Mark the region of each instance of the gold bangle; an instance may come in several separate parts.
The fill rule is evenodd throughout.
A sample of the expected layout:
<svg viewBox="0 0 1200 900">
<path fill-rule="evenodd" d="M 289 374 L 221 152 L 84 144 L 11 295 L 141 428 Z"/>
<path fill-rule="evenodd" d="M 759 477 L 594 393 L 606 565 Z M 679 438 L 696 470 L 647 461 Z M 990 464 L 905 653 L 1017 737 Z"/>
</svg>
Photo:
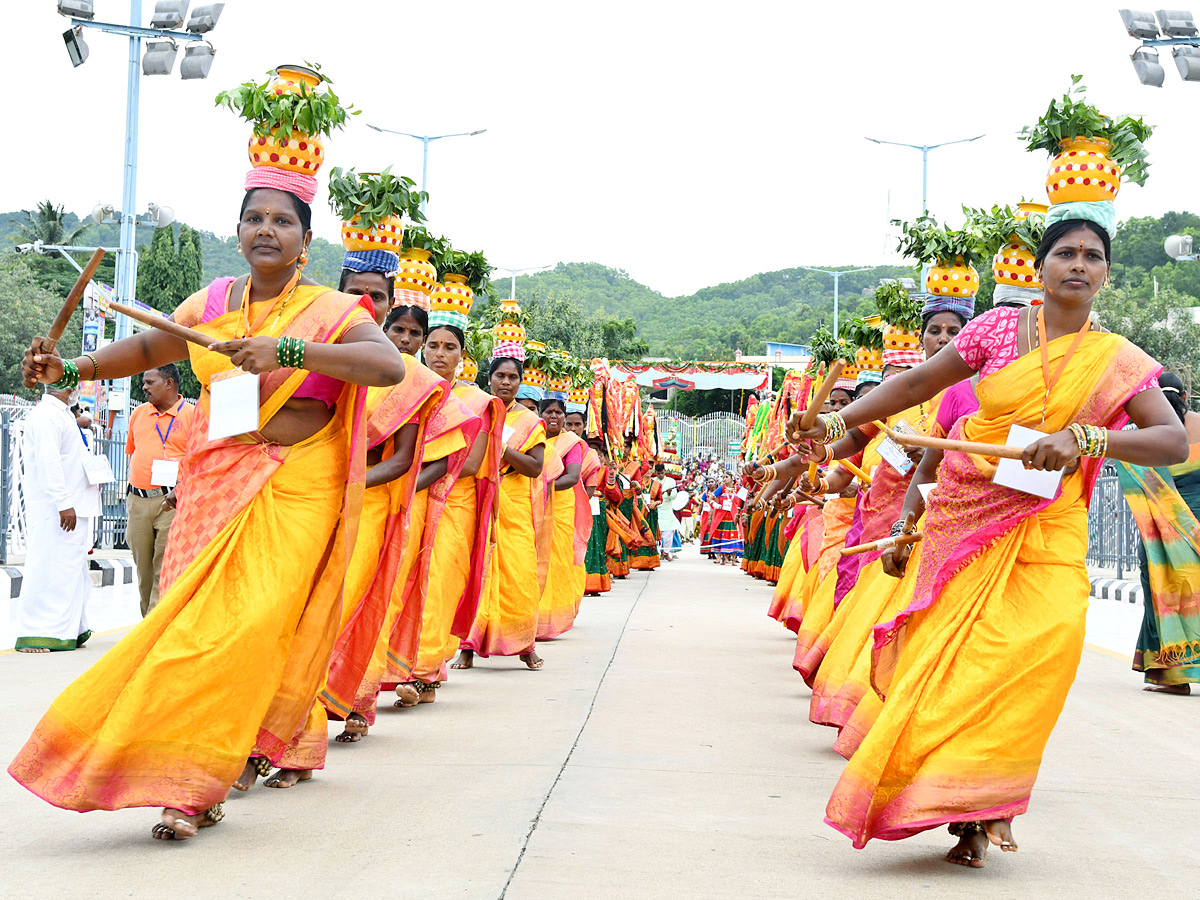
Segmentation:
<svg viewBox="0 0 1200 900">
<path fill-rule="evenodd" d="M 84 353 L 83 356 L 90 360 L 93 366 L 93 373 L 91 378 L 86 380 L 95 381 L 100 380 L 99 375 L 100 370 L 97 362 L 94 356 L 90 353 Z"/>
</svg>

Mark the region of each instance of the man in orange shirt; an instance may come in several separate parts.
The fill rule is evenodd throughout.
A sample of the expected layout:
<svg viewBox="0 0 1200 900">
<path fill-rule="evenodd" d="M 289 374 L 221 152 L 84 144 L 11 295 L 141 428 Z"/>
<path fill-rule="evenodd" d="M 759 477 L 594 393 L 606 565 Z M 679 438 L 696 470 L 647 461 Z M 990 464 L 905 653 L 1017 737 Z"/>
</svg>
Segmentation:
<svg viewBox="0 0 1200 900">
<path fill-rule="evenodd" d="M 131 550 L 137 571 L 141 610 L 144 617 L 159 601 L 158 583 L 170 528 L 175 513 L 173 489 L 178 477 L 179 462 L 185 453 L 195 407 L 179 395 L 179 373 L 174 363 L 144 372 L 142 382 L 147 401 L 136 408 L 130 417 L 126 447 L 129 457 L 129 486 L 126 501 L 128 519 L 126 541 Z"/>
</svg>

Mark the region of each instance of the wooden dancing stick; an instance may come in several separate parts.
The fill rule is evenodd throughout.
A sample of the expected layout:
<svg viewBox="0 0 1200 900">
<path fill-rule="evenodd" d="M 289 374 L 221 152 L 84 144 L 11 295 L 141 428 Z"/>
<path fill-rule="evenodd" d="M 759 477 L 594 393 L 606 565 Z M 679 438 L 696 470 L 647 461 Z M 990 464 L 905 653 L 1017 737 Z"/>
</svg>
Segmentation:
<svg viewBox="0 0 1200 900">
<path fill-rule="evenodd" d="M 824 508 L 825 502 L 823 499 L 803 491 L 796 489 L 796 492 L 806 501 L 820 508 Z"/>
<path fill-rule="evenodd" d="M 78 306 L 88 283 L 94 275 L 106 252 L 103 248 L 97 248 L 78 277 L 50 328 L 48 335 L 42 344 L 43 352 L 53 351 L 56 347 L 58 341 Z"/>
<path fill-rule="evenodd" d="M 144 324 L 164 331 L 183 340 L 206 348 L 216 342 L 215 338 L 193 329 L 179 324 L 167 318 L 118 302 L 111 302 L 110 307 Z"/>
<path fill-rule="evenodd" d="M 923 536 L 922 531 L 913 533 L 884 538 L 873 542 L 844 548 L 840 551 L 842 556 L 846 556 L 904 546 L 919 542 Z"/>
<path fill-rule="evenodd" d="M 936 438 L 922 435 L 901 433 L 882 425 L 884 431 L 896 442 L 905 446 L 913 446 L 944 450 L 952 450 L 980 456 L 1012 459 L 1017 460 L 1022 459 L 1025 448 L 1007 445 L 998 445 Z"/>
<path fill-rule="evenodd" d="M 832 363 L 825 379 L 817 390 L 811 402 L 802 414 L 799 425 L 800 430 L 805 431 L 812 428 L 815 423 L 820 408 L 828 398 L 845 365 L 844 361 L 839 359 Z"/>
<path fill-rule="evenodd" d="M 843 467 L 854 476 L 857 477 L 862 484 L 867 485 L 871 485 L 871 477 L 860 468 L 846 459 L 836 460 L 836 464 Z"/>
</svg>

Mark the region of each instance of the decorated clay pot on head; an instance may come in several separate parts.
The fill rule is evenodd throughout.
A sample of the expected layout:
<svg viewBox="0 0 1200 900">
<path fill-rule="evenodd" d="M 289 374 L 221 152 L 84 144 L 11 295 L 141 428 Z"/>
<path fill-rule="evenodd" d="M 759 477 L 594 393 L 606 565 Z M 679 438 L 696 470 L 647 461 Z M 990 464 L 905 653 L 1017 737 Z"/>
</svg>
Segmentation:
<svg viewBox="0 0 1200 900">
<path fill-rule="evenodd" d="M 395 280 L 396 288 L 416 290 L 430 295 L 438 279 L 436 268 L 430 261 L 431 253 L 427 249 L 411 248 L 400 253 L 400 266 Z"/>
<path fill-rule="evenodd" d="M 452 308 L 462 313 L 469 314 L 473 304 L 474 296 L 473 292 L 467 284 L 465 276 L 448 274 L 443 277 L 443 283 L 436 283 L 430 293 L 435 306 L 440 306 L 444 308 Z"/>
<path fill-rule="evenodd" d="M 882 371 L 883 363 L 882 350 L 871 348 L 859 348 L 855 355 L 855 365 L 858 370 L 863 371 Z"/>
<path fill-rule="evenodd" d="M 1005 245 L 1000 248 L 993 260 L 993 276 L 996 283 L 1019 287 L 1038 287 L 1041 283 L 1034 269 L 1035 250 L 1025 246 L 1014 233 Z M 1049 208 L 1044 204 L 1021 202 L 1018 206 L 1016 216 L 1018 220 L 1026 220 L 1032 217 L 1043 217 Z"/>
<path fill-rule="evenodd" d="M 1051 204 L 1081 201 L 1110 201 L 1115 199 L 1120 187 L 1121 169 L 1107 154 L 1110 146 L 1106 139 L 1070 138 L 1060 142 L 1061 152 L 1051 160 L 1046 180 L 1046 190 Z"/>
<path fill-rule="evenodd" d="M 269 138 L 252 134 L 248 147 L 248 156 L 253 167 L 267 166 L 313 176 L 317 174 L 323 162 L 323 144 L 319 138 L 298 132 L 293 132 L 285 138 L 279 134 L 278 129 L 273 129 Z"/>
<path fill-rule="evenodd" d="M 926 279 L 926 289 L 928 293 L 943 296 L 974 296 L 979 288 L 979 274 L 972 266 L 965 265 L 961 257 L 957 257 L 952 265 L 948 265 L 942 259 L 930 269 Z"/>
<path fill-rule="evenodd" d="M 494 325 L 492 331 L 495 342 L 508 342 L 524 344 L 526 332 L 524 327 L 518 324 L 503 322 Z"/>
<path fill-rule="evenodd" d="M 357 216 L 348 222 L 342 222 L 341 233 L 343 246 L 348 251 L 358 251 L 362 252 L 376 250 L 399 253 L 403 231 L 402 220 L 396 216 L 389 216 L 378 222 L 369 229 L 361 228 Z"/>
<path fill-rule="evenodd" d="M 548 390 L 563 394 L 567 394 L 571 391 L 570 379 L 566 377 L 554 377 L 548 378 L 547 387 Z"/>
<path fill-rule="evenodd" d="M 548 379 L 546 374 L 543 370 L 528 366 L 524 370 L 524 374 L 522 379 L 522 383 L 530 386 L 542 388 L 547 385 Z"/>
<path fill-rule="evenodd" d="M 585 404 L 588 402 L 589 392 L 588 388 L 573 388 L 568 391 L 568 402 L 575 404 Z"/>
<path fill-rule="evenodd" d="M 478 375 L 479 369 L 477 362 L 469 356 L 464 355 L 462 359 L 462 369 L 460 377 L 464 380 L 469 381 L 474 381 Z"/>
<path fill-rule="evenodd" d="M 270 88 L 277 96 L 287 93 L 300 94 L 303 86 L 305 91 L 311 93 L 326 79 L 316 71 L 303 65 L 286 64 L 279 66 L 274 70 L 275 78 L 270 84 Z"/>
</svg>

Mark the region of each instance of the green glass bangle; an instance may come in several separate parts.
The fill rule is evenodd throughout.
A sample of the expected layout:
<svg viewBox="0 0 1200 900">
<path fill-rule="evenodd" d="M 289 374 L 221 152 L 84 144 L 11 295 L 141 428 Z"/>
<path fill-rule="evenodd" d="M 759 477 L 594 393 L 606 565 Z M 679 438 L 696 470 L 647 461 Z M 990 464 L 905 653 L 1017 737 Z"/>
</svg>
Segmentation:
<svg viewBox="0 0 1200 900">
<path fill-rule="evenodd" d="M 49 386 L 56 390 L 63 390 L 74 389 L 80 383 L 79 369 L 72 359 L 63 358 L 62 361 L 64 372 L 63 377 L 58 381 Z"/>
</svg>

